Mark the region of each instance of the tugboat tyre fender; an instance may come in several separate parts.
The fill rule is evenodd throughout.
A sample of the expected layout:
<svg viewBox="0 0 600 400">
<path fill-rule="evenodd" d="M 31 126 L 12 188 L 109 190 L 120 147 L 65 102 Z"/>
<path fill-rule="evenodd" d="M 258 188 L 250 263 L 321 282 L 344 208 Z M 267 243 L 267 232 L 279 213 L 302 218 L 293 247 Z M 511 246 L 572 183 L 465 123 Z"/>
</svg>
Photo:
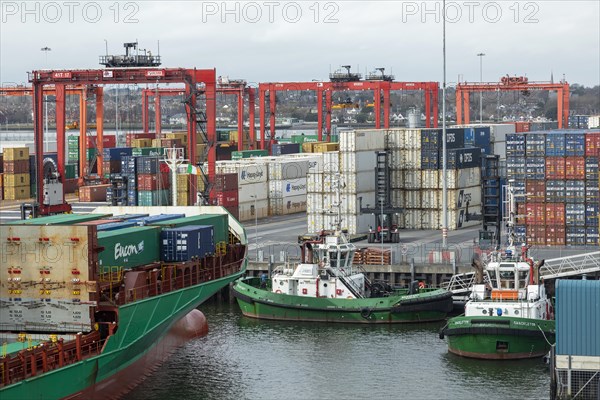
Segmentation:
<svg viewBox="0 0 600 400">
<path fill-rule="evenodd" d="M 371 309 L 364 307 L 366 308 L 361 309 L 361 311 L 360 313 L 362 318 L 368 319 L 371 315 Z"/>
<path fill-rule="evenodd" d="M 277 294 L 281 294 L 282 292 L 282 291 L 278 289 L 274 292 Z"/>
</svg>

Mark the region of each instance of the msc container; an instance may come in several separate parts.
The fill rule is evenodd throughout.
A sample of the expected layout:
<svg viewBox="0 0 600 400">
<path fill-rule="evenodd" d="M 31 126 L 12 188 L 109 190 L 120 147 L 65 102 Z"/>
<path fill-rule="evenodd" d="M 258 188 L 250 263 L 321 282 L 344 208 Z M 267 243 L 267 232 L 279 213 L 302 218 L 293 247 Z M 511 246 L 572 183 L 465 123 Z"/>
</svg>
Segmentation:
<svg viewBox="0 0 600 400">
<path fill-rule="evenodd" d="M 158 215 L 153 215 L 135 218 L 128 220 L 135 223 L 136 225 L 141 226 L 150 225 L 158 222 L 171 220 L 179 218 L 185 217 L 185 214 L 156 214 Z"/>
<path fill-rule="evenodd" d="M 99 266 L 101 272 L 109 272 L 111 267 L 122 267 L 126 269 L 130 269 L 139 266 L 153 263 L 160 261 L 159 246 L 160 229 L 153 227 L 134 227 L 108 231 L 98 232 L 98 245 L 105 249 L 98 254 Z"/>
<path fill-rule="evenodd" d="M 599 228 L 597 227 L 586 227 L 585 245 L 590 246 L 597 246 L 599 243 Z"/>
<path fill-rule="evenodd" d="M 562 157 L 566 156 L 565 137 L 564 133 L 558 133 L 548 132 L 546 133 L 545 150 L 545 155 L 553 157 Z"/>
<path fill-rule="evenodd" d="M 385 147 L 385 130 L 370 129 L 368 130 L 358 130 L 344 131 L 340 132 L 340 152 L 353 152 L 383 150 Z M 408 131 L 415 131 L 418 136 L 418 130 L 405 130 Z"/>
<path fill-rule="evenodd" d="M 215 253 L 215 244 L 213 227 L 206 225 L 191 225 L 169 229 L 163 229 L 161 233 L 161 260 L 165 262 L 178 262 L 204 258 Z"/>
<path fill-rule="evenodd" d="M 596 203 L 600 201 L 599 192 L 599 181 L 597 180 L 590 180 L 586 182 L 586 201 L 589 203 L 596 202 Z"/>
<path fill-rule="evenodd" d="M 506 153 L 507 159 L 512 156 L 513 157 L 525 157 L 525 134 L 506 134 Z"/>
<path fill-rule="evenodd" d="M 565 162 L 565 178 L 568 179 L 581 179 L 581 180 L 585 179 L 585 166 L 586 166 L 584 157 L 566 157 Z"/>
<path fill-rule="evenodd" d="M 225 214 L 203 214 L 199 215 L 186 217 L 154 222 L 148 225 L 161 227 L 162 229 L 167 228 L 178 228 L 193 225 L 209 225 L 213 227 L 215 243 L 228 242 L 228 216 Z"/>
<path fill-rule="evenodd" d="M 112 230 L 128 228 L 133 227 L 138 225 L 133 221 L 122 221 L 120 222 L 111 222 L 109 223 L 105 222 L 97 227 L 97 231 L 108 231 Z"/>
<path fill-rule="evenodd" d="M 546 180 L 546 202 L 557 203 L 565 203 L 565 181 L 561 180 Z"/>
<path fill-rule="evenodd" d="M 586 208 L 584 204 L 577 204 L 567 203 L 565 206 L 565 224 L 572 227 L 575 226 L 581 226 L 581 227 L 585 226 L 586 218 L 585 219 L 586 213 Z"/>
<path fill-rule="evenodd" d="M 570 156 L 575 157 L 583 157 L 585 154 L 585 134 L 581 133 L 571 133 L 565 135 L 566 155 L 568 157 Z"/>
<path fill-rule="evenodd" d="M 599 176 L 598 169 L 599 168 L 598 157 L 586 157 L 585 162 L 585 179 L 588 180 L 598 180 Z"/>
<path fill-rule="evenodd" d="M 545 179 L 545 161 L 544 157 L 529 157 L 529 155 L 526 159 L 526 171 L 527 179 L 541 180 Z"/>
<path fill-rule="evenodd" d="M 545 154 L 546 138 L 544 133 L 536 132 L 530 132 L 525 135 L 525 143 L 526 141 L 525 149 L 527 157 L 543 157 Z"/>
</svg>

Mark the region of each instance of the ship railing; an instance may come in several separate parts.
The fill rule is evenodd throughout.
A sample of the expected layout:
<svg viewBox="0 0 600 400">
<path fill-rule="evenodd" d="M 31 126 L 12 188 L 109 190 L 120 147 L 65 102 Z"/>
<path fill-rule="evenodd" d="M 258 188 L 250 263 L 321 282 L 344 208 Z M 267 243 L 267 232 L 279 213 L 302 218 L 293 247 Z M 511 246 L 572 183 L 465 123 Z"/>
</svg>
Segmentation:
<svg viewBox="0 0 600 400">
<path fill-rule="evenodd" d="M 197 261 L 174 263 L 163 263 L 159 272 L 154 275 L 149 273 L 149 283 L 145 285 L 128 288 L 123 284 L 117 283 L 121 286 L 113 291 L 111 287 L 104 290 L 102 298 L 115 305 L 119 306 L 182 289 L 190 287 L 204 283 L 230 275 L 240 271 L 241 262 L 238 258 L 237 260 L 230 250 L 226 256 L 218 257 L 208 257 Z"/>
<path fill-rule="evenodd" d="M 465 294 L 471 291 L 472 287 L 475 283 L 476 275 L 476 271 L 453 275 L 449 281 L 443 282 L 441 283 L 440 287 L 451 292 L 456 295 Z M 484 274 L 484 284 L 490 283 L 490 279 L 487 270 Z"/>
<path fill-rule="evenodd" d="M 15 354 L 5 356 L 0 359 L 0 387 L 2 387 L 75 363 L 87 358 L 100 354 L 102 348 L 105 342 L 98 331 L 93 331 L 87 335 L 77 334 L 75 339 L 67 341 L 60 339 L 43 343 L 37 346 L 22 350 Z"/>
</svg>

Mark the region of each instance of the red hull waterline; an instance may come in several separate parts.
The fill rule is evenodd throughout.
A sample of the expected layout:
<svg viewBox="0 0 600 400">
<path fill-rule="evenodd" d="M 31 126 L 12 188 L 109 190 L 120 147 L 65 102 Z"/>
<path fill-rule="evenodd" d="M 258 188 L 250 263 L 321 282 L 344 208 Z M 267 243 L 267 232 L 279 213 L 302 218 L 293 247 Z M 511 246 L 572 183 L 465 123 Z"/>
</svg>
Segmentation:
<svg viewBox="0 0 600 400">
<path fill-rule="evenodd" d="M 92 386 L 83 391 L 64 398 L 66 400 L 83 399 L 87 400 L 96 399 L 119 399 L 132 390 L 145 379 L 153 374 L 164 361 L 180 347 L 191 339 L 206 336 L 208 332 L 208 323 L 203 313 L 195 309 L 178 321 L 156 345 L 141 358 L 126 368 L 107 379 Z"/>
</svg>

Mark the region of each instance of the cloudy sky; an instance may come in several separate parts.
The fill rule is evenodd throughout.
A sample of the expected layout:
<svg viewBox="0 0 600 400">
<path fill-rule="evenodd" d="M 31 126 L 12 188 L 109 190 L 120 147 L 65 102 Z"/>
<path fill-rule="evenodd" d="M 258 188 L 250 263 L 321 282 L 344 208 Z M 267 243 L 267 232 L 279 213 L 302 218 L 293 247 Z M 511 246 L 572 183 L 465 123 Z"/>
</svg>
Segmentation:
<svg viewBox="0 0 600 400">
<path fill-rule="evenodd" d="M 138 40 L 141 47 L 156 53 L 159 41 L 164 67 L 216 68 L 219 75 L 245 79 L 250 82 L 322 80 L 341 65 L 350 64 L 361 74 L 383 66 L 401 81 L 442 81 L 442 44 L 441 1 L 257 1 L 253 2 L 193 1 L 168 2 L 164 1 L 80 1 L 28 2 L 3 0 L 0 30 L 0 80 L 4 83 L 26 83 L 26 72 L 36 69 L 98 68 L 98 55 L 104 54 L 107 43 L 109 54 L 123 54 L 122 43 Z M 600 1 L 452 1 L 447 2 L 447 79 L 450 85 L 458 80 L 479 81 L 479 53 L 483 53 L 483 81 L 496 81 L 503 75 L 525 75 L 534 81 L 548 81 L 553 70 L 555 80 L 561 79 L 564 73 L 568 82 L 592 86 L 600 84 Z M 44 47 L 52 48 L 49 52 L 40 51 Z"/>
</svg>

